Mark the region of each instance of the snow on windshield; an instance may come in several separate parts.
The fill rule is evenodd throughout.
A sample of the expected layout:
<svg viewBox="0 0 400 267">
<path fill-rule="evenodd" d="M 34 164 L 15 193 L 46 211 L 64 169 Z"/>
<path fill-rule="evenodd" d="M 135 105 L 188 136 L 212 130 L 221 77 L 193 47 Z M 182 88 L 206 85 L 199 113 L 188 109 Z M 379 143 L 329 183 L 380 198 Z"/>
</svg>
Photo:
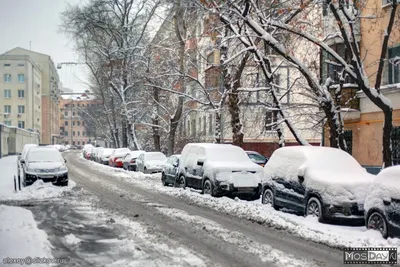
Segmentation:
<svg viewBox="0 0 400 267">
<path fill-rule="evenodd" d="M 42 162 L 46 161 L 51 162 L 60 162 L 64 161 L 60 153 L 55 149 L 35 149 L 33 148 L 29 150 L 27 157 L 27 161 L 30 162 Z"/>
</svg>

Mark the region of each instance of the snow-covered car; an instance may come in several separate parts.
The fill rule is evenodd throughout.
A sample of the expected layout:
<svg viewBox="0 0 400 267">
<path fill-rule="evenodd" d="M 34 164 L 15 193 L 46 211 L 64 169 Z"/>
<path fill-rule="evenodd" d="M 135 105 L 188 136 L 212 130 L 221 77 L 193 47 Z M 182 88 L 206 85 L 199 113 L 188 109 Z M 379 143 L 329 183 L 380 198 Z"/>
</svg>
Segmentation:
<svg viewBox="0 0 400 267">
<path fill-rule="evenodd" d="M 24 186 L 28 186 L 32 184 L 39 179 L 45 182 L 50 182 L 56 185 L 64 186 L 68 186 L 68 169 L 66 165 L 66 161 L 61 154 L 56 148 L 52 147 L 32 147 L 27 153 L 26 158 L 20 161 L 23 163 L 23 167 L 22 182 Z"/>
<path fill-rule="evenodd" d="M 99 152 L 102 148 L 103 147 L 96 147 L 91 150 L 90 160 L 95 161 L 96 161 L 97 157 L 97 156 Z"/>
<path fill-rule="evenodd" d="M 166 186 L 170 184 L 175 185 L 177 177 L 179 166 L 180 155 L 171 155 L 167 160 L 163 169 L 161 179 L 163 185 Z"/>
<path fill-rule="evenodd" d="M 109 158 L 109 165 L 113 167 L 118 167 L 122 168 L 123 166 L 123 159 L 131 150 L 128 148 L 118 148 L 113 151 Z"/>
<path fill-rule="evenodd" d="M 28 144 L 24 145 L 23 149 L 20 155 L 18 155 L 17 166 L 17 173 L 19 177 L 21 176 L 21 172 L 23 167 L 23 163 L 22 165 L 21 160 L 25 160 L 26 155 L 30 148 L 31 149 L 33 147 L 38 147 L 38 145 L 36 144 Z"/>
<path fill-rule="evenodd" d="M 400 237 L 400 166 L 394 166 L 382 170 L 376 177 L 370 187 L 365 203 L 365 215 L 366 227 L 369 229 L 379 230 L 384 238 L 391 237 Z"/>
<path fill-rule="evenodd" d="M 103 147 L 99 147 L 96 154 L 94 161 L 99 162 L 97 163 L 101 163 L 101 155 L 105 148 Z"/>
<path fill-rule="evenodd" d="M 91 159 L 92 151 L 94 151 L 96 148 L 93 146 L 89 146 L 91 147 L 87 147 L 85 154 L 85 159 L 89 160 Z"/>
<path fill-rule="evenodd" d="M 82 150 L 83 156 L 85 158 L 87 158 L 87 154 L 88 150 L 94 147 L 92 144 L 85 144 Z"/>
<path fill-rule="evenodd" d="M 98 155 L 99 161 L 99 163 L 106 165 L 110 164 L 109 163 L 109 159 L 114 150 L 115 149 L 108 148 L 103 149 Z"/>
<path fill-rule="evenodd" d="M 268 158 L 267 158 L 261 154 L 257 152 L 253 151 L 246 151 L 247 154 L 252 161 L 261 166 L 264 167 L 268 160 Z"/>
<path fill-rule="evenodd" d="M 264 168 L 264 177 L 262 199 L 262 204 L 269 204 L 276 208 L 286 208 L 300 213 L 304 215 L 317 216 L 320 222 L 330 219 L 345 220 L 343 219 L 363 220 L 364 216 L 364 204 L 368 191 L 370 185 L 373 180 L 374 176 L 370 174 L 350 155 L 342 150 L 328 147 L 298 146 L 278 148 L 270 158 Z"/>
<path fill-rule="evenodd" d="M 201 190 L 205 193 L 214 196 L 242 196 L 247 198 L 258 199 L 261 191 L 261 181 L 263 174 L 263 168 L 252 161 L 250 159 L 243 149 L 239 147 L 227 144 L 190 143 L 186 145 L 181 154 L 179 167 L 177 184 L 182 187 L 190 187 Z"/>
<path fill-rule="evenodd" d="M 139 156 L 144 153 L 146 152 L 142 150 L 136 150 L 130 152 L 124 157 L 123 162 L 123 167 L 125 170 L 136 171 L 137 169 L 136 161 Z"/>
<path fill-rule="evenodd" d="M 137 166 L 137 170 L 144 173 L 157 173 L 162 172 L 162 170 L 164 166 L 167 159 L 166 157 L 163 153 L 159 152 L 145 152 L 138 157 L 136 161 Z"/>
</svg>

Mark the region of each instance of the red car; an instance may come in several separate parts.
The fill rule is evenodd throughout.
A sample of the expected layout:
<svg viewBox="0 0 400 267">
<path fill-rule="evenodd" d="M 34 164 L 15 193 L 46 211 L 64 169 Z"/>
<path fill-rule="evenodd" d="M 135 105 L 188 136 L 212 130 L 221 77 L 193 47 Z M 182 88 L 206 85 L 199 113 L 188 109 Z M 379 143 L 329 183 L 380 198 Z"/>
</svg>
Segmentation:
<svg viewBox="0 0 400 267">
<path fill-rule="evenodd" d="M 123 160 L 124 158 L 131 150 L 127 148 L 119 148 L 114 150 L 109 159 L 109 166 L 122 168 L 123 166 Z"/>
</svg>

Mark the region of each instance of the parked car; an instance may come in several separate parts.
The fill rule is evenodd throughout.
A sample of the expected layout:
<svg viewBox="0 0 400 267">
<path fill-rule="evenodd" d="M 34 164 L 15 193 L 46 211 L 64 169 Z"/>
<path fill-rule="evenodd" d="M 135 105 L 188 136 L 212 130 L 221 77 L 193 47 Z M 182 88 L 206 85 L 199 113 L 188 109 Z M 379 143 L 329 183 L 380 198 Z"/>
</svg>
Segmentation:
<svg viewBox="0 0 400 267">
<path fill-rule="evenodd" d="M 137 151 L 132 151 L 130 152 L 124 157 L 123 162 L 123 168 L 126 170 L 135 171 L 137 170 L 137 166 L 136 161 L 139 156 L 144 153 L 146 152 L 142 150 L 135 150 Z"/>
<path fill-rule="evenodd" d="M 171 155 L 167 160 L 163 169 L 161 179 L 163 185 L 166 186 L 170 184 L 175 185 L 177 178 L 179 163 L 180 155 Z"/>
<path fill-rule="evenodd" d="M 114 149 L 109 148 L 105 148 L 105 149 L 101 151 L 101 154 L 98 154 L 99 162 L 100 163 L 106 165 L 110 164 L 109 163 L 109 159 L 114 150 Z"/>
<path fill-rule="evenodd" d="M 376 177 L 370 187 L 365 203 L 365 215 L 366 227 L 369 229 L 379 230 L 384 238 L 391 237 L 400 237 L 400 165 L 383 169 Z"/>
<path fill-rule="evenodd" d="M 61 154 L 56 148 L 52 147 L 31 147 L 27 153 L 25 158 L 20 160 L 23 165 L 23 169 L 22 182 L 24 186 L 32 185 L 35 181 L 39 179 L 45 182 L 50 182 L 56 185 L 64 186 L 68 186 L 68 169 L 66 165 L 66 161 Z"/>
<path fill-rule="evenodd" d="M 222 144 L 192 143 L 186 145 L 181 154 L 179 167 L 177 184 L 182 187 L 190 187 L 201 190 L 205 193 L 214 196 L 237 196 L 255 199 L 259 198 L 261 190 L 261 180 L 263 175 L 263 171 L 262 167 L 252 162 L 243 149 L 234 145 Z"/>
<path fill-rule="evenodd" d="M 83 156 L 85 158 L 87 158 L 87 154 L 88 150 L 94 147 L 92 144 L 87 144 L 85 145 L 84 146 L 82 150 Z"/>
<path fill-rule="evenodd" d="M 18 177 L 21 177 L 23 167 L 23 163 L 21 163 L 21 160 L 25 160 L 26 155 L 30 148 L 31 149 L 33 147 L 38 147 L 38 145 L 36 144 L 25 144 L 23 148 L 22 153 L 18 155 L 17 164 L 17 171 Z"/>
<path fill-rule="evenodd" d="M 109 166 L 116 167 L 123 167 L 123 159 L 131 150 L 128 148 L 118 148 L 116 149 L 115 149 L 109 158 Z"/>
<path fill-rule="evenodd" d="M 101 155 L 105 148 L 101 147 L 98 148 L 98 149 L 94 160 L 99 163 L 101 163 Z"/>
<path fill-rule="evenodd" d="M 100 149 L 102 149 L 102 147 L 96 147 L 92 149 L 91 152 L 90 158 L 92 161 L 96 161 L 98 153 L 99 153 Z"/>
<path fill-rule="evenodd" d="M 342 220 L 346 219 L 357 220 L 363 220 L 364 212 L 364 202 L 367 194 L 368 188 L 372 181 L 374 176 L 370 174 L 350 155 L 346 152 L 340 149 L 325 147 L 301 146 L 288 147 L 280 148 L 275 151 L 264 168 L 264 174 L 265 180 L 263 184 L 262 203 L 271 205 L 275 208 L 286 208 L 300 213 L 304 215 L 317 216 L 320 222 L 327 220 Z"/>
<path fill-rule="evenodd" d="M 145 173 L 155 173 L 162 172 L 162 170 L 164 166 L 167 159 L 165 155 L 163 153 L 159 152 L 145 152 L 138 157 L 136 161 L 137 166 L 137 170 L 142 172 Z"/>
<path fill-rule="evenodd" d="M 253 151 L 246 151 L 247 154 L 252 161 L 261 166 L 264 167 L 267 162 L 268 162 L 268 158 L 267 158 L 261 154 L 257 152 Z"/>
</svg>

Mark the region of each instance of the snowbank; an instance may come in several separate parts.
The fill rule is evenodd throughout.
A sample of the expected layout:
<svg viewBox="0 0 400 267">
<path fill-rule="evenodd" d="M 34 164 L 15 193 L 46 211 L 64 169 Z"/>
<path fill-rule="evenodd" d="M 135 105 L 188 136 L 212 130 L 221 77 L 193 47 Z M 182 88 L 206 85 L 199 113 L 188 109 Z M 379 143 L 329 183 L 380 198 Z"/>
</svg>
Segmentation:
<svg viewBox="0 0 400 267">
<path fill-rule="evenodd" d="M 0 168 L 1 172 L 0 179 L 0 200 L 15 200 L 38 199 L 43 199 L 56 197 L 60 197 L 63 193 L 72 189 L 76 184 L 70 180 L 68 187 L 62 187 L 54 186 L 50 183 L 44 183 L 40 180 L 36 182 L 31 186 L 27 187 L 21 187 L 21 191 L 15 192 L 14 189 L 14 176 L 17 176 L 17 156 L 8 156 L 0 159 Z"/>
<path fill-rule="evenodd" d="M 12 266 L 16 264 L 6 264 L 7 258 L 24 258 L 29 256 L 32 257 L 43 257 L 52 258 L 50 243 L 47 238 L 47 234 L 43 231 L 39 230 L 31 212 L 23 208 L 0 205 L 0 252 L 1 266 Z M 44 266 L 40 264 L 33 264 L 29 266 Z"/>
</svg>

